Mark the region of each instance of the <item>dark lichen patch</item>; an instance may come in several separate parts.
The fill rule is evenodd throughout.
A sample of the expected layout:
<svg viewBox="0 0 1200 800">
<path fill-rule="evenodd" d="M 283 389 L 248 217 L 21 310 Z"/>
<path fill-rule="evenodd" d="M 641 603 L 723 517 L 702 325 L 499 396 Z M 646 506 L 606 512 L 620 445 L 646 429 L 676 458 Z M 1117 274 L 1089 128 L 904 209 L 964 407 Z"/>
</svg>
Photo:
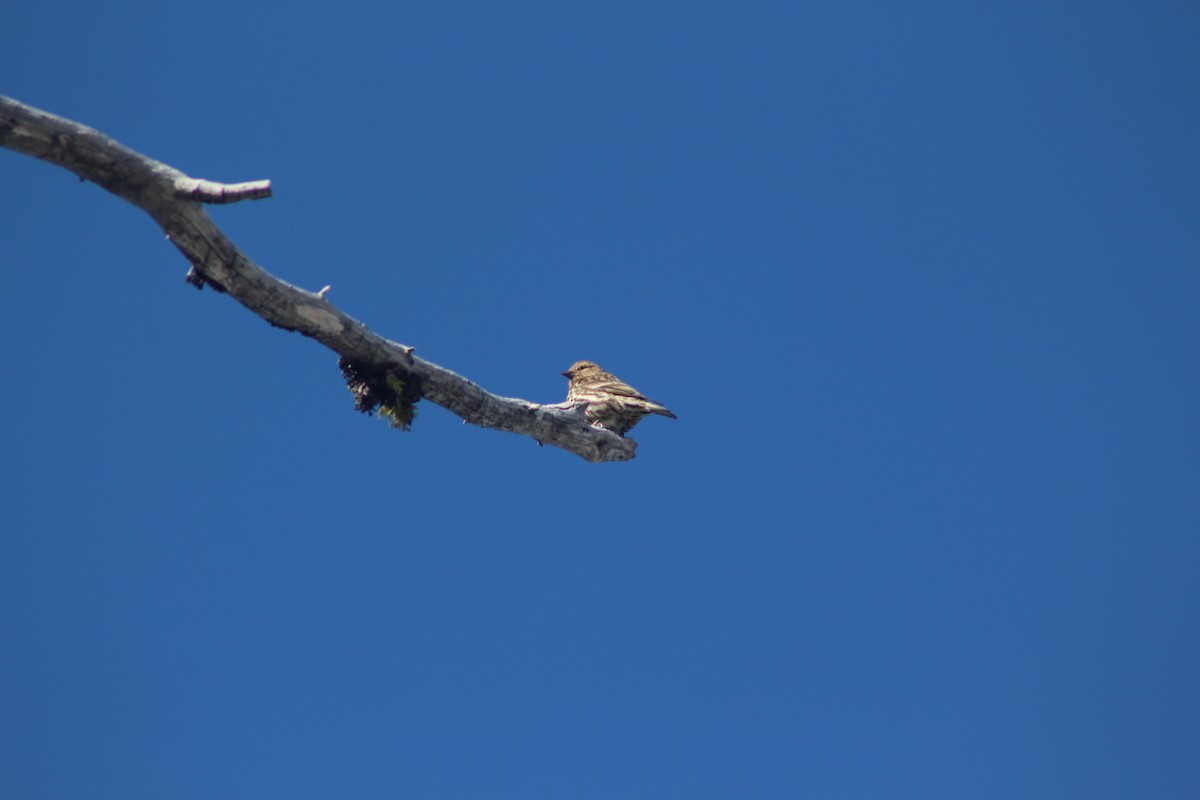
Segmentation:
<svg viewBox="0 0 1200 800">
<path fill-rule="evenodd" d="M 344 357 L 339 360 L 339 367 L 348 389 L 354 398 L 356 410 L 368 414 L 377 413 L 393 428 L 406 431 L 410 430 L 416 411 L 415 407 L 422 395 L 419 381 L 416 376 L 397 366 L 381 369 L 351 362 Z"/>
</svg>

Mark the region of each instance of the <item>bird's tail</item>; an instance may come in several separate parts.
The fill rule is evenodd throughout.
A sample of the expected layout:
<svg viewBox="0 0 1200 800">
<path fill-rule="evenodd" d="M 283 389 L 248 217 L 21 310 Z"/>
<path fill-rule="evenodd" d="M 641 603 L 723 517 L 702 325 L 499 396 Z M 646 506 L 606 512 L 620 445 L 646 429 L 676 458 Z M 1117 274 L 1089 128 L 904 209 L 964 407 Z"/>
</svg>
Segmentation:
<svg viewBox="0 0 1200 800">
<path fill-rule="evenodd" d="M 665 407 L 656 403 L 651 403 L 647 406 L 647 410 L 653 413 L 659 414 L 674 419 L 678 419 L 677 415 Z"/>
</svg>

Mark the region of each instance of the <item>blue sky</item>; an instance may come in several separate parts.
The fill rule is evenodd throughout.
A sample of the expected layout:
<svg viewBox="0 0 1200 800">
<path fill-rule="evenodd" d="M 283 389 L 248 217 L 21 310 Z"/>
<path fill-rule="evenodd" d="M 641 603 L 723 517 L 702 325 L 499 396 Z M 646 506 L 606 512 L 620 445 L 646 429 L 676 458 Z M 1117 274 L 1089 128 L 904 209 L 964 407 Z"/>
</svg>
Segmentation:
<svg viewBox="0 0 1200 800">
<path fill-rule="evenodd" d="M 330 351 L 266 325 L 226 297 L 185 285 L 186 264 L 142 213 L 61 170 L 0 151 L 0 269 L 4 278 L 0 571 L 0 786 L 10 798 L 663 798 L 1193 798 L 1200 792 L 1200 414 L 1200 48 L 1200 13 L 1183 3 L 785 3 L 89 4 L 9 4 L 0 14 L 0 92 L 86 124 L 198 178 L 274 181 L 273 199 L 212 210 L 217 223 L 268 271 L 329 298 L 380 333 L 500 394 L 557 403 L 570 362 L 591 357 L 679 414 L 642 422 L 636 462 L 595 465 L 521 437 L 475 428 L 424 402 L 408 435 L 354 412 Z"/>
</svg>

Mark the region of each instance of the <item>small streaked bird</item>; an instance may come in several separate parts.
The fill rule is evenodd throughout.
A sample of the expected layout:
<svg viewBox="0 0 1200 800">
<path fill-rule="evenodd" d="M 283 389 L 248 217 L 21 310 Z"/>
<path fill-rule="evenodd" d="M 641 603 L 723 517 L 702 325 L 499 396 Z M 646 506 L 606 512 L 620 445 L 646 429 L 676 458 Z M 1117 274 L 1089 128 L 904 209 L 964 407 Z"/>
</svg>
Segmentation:
<svg viewBox="0 0 1200 800">
<path fill-rule="evenodd" d="M 658 414 L 675 419 L 676 415 L 662 405 L 648 398 L 615 376 L 603 370 L 593 362 L 584 360 L 575 362 L 563 375 L 569 379 L 567 402 L 586 402 L 585 417 L 593 426 L 602 427 L 623 436 L 645 416 L 652 414 Z"/>
</svg>

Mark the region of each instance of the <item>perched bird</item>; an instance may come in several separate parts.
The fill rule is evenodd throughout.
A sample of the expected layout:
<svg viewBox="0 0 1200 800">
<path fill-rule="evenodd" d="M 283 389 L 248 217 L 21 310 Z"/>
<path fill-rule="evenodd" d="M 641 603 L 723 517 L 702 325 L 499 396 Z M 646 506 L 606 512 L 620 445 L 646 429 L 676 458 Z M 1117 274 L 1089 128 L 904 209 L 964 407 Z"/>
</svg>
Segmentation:
<svg viewBox="0 0 1200 800">
<path fill-rule="evenodd" d="M 623 436 L 645 416 L 651 414 L 658 414 L 675 419 L 676 415 L 662 405 L 648 398 L 615 376 L 603 370 L 593 362 L 584 360 L 575 362 L 563 375 L 569 379 L 567 402 L 586 402 L 585 417 L 593 426 L 602 427 Z"/>
</svg>

